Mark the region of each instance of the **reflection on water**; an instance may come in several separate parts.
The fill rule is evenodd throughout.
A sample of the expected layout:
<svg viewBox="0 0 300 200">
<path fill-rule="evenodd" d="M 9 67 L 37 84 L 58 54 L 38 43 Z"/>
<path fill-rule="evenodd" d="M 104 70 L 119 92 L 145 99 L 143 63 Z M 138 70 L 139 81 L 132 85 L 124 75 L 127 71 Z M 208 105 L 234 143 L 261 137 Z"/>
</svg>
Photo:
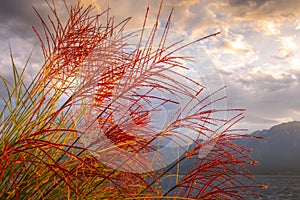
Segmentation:
<svg viewBox="0 0 300 200">
<path fill-rule="evenodd" d="M 300 200 L 300 176 L 275 175 L 256 175 L 256 178 L 260 183 L 268 186 L 268 189 L 267 189 L 258 188 L 254 190 L 261 196 L 261 199 L 266 200 Z M 166 190 L 172 188 L 172 186 L 174 186 L 176 177 L 168 177 L 159 184 L 159 185 L 163 186 L 161 187 Z M 249 199 L 254 200 L 258 199 L 258 197 L 248 198 L 250 197 L 245 197 L 245 199 Z M 178 176 L 179 180 L 181 179 L 180 175 L 179 177 Z M 243 179 L 241 176 L 241 180 L 243 181 Z"/>
<path fill-rule="evenodd" d="M 258 175 L 260 176 L 256 176 L 257 180 L 266 185 L 268 185 L 268 189 L 266 190 L 260 189 L 256 191 L 261 195 L 262 199 L 271 200 L 300 200 L 300 176 L 272 176 Z"/>
</svg>

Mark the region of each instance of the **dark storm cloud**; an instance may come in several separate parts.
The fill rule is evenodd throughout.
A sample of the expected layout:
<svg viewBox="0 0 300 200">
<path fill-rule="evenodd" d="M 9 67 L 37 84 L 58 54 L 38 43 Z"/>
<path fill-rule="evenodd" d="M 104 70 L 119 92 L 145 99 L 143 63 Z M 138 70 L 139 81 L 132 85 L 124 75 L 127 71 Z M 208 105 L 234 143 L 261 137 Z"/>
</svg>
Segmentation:
<svg viewBox="0 0 300 200">
<path fill-rule="evenodd" d="M 38 25 L 38 19 L 32 7 L 33 3 L 39 9 L 43 7 L 43 1 L 39 1 L 39 2 L 32 0 L 21 1 L 7 0 L 3 0 L 1 1 L 0 12 L 0 19 L 1 29 L 0 36 L 2 40 L 7 39 L 13 37 L 19 37 L 26 38 L 31 37 L 33 32 L 31 28 L 32 25 Z"/>
<path fill-rule="evenodd" d="M 4 68 L 10 63 L 8 51 L 9 51 L 8 47 L 10 43 L 10 45 L 14 54 L 14 58 L 16 62 L 19 66 L 23 66 L 31 51 L 34 47 L 36 51 L 40 51 L 39 46 L 39 40 L 32 28 L 33 25 L 41 35 L 42 39 L 44 37 L 43 32 L 42 24 L 37 14 L 34 10 L 33 5 L 48 25 L 47 15 L 52 15 L 51 10 L 47 5 L 46 1 L 42 0 L 39 1 L 35 0 L 28 0 L 24 1 L 16 0 L 1 0 L 0 7 L 0 57 L 2 61 L 0 68 L 1 74 L 4 73 Z M 60 19 L 64 20 L 68 14 L 65 8 L 64 2 L 60 0 L 55 0 L 55 5 Z M 36 57 L 32 57 L 31 61 L 38 63 L 42 58 Z M 71 4 L 73 0 L 67 2 Z M 52 4 L 51 0 L 48 2 Z"/>
<path fill-rule="evenodd" d="M 49 8 L 46 6 L 45 1 L 28 0 L 24 1 L 16 0 L 1 0 L 0 7 L 0 75 L 6 79 L 11 82 L 13 81 L 13 76 L 11 68 L 11 61 L 10 57 L 9 46 L 11 47 L 14 60 L 15 64 L 20 71 L 22 69 L 30 53 L 33 49 L 35 47 L 36 54 L 34 54 L 28 67 L 28 70 L 32 70 L 35 63 L 40 63 L 42 59 L 41 55 L 38 54 L 39 48 L 36 47 L 38 43 L 38 39 L 32 28 L 33 24 L 41 32 L 41 24 L 37 15 L 33 10 L 32 5 L 34 5 L 39 12 L 44 15 L 49 13 Z M 4 83 L 0 83 L 0 93 L 6 97 L 5 87 L 1 87 Z M 26 79 L 29 74 L 25 73 Z"/>
<path fill-rule="evenodd" d="M 250 75 L 252 76 L 247 78 L 243 77 L 237 79 L 238 82 L 247 88 L 254 89 L 265 90 L 275 92 L 275 91 L 285 89 L 290 87 L 291 85 L 296 84 L 297 80 L 293 78 L 294 77 L 290 74 L 282 74 L 280 78 L 276 78 L 272 75 L 261 72 L 256 72 L 258 73 L 253 73 Z"/>
<path fill-rule="evenodd" d="M 278 0 L 227 0 L 227 4 L 224 8 L 225 12 L 233 16 L 246 19 L 257 19 L 255 20 L 271 19 L 275 21 L 287 19 L 292 19 L 299 16 L 300 6 L 300 0 L 284 0 L 286 1 Z"/>
<path fill-rule="evenodd" d="M 253 7 L 251 6 L 259 7 L 269 1 L 271 0 L 230 0 L 228 1 L 231 6 L 244 6 Z"/>
<path fill-rule="evenodd" d="M 33 12 L 31 5 L 34 3 L 38 6 L 44 1 L 36 2 L 32 0 L 20 1 L 7 0 L 3 0 L 1 1 L 0 12 L 0 17 L 1 15 L 0 22 L 2 23 L 6 21 L 8 21 L 13 18 L 15 18 L 22 21 L 23 22 L 32 23 L 32 10 Z"/>
<path fill-rule="evenodd" d="M 51 12 L 45 1 L 29 0 L 24 1 L 16 0 L 1 0 L 0 9 L 0 36 L 1 40 L 8 39 L 13 37 L 28 38 L 33 38 L 34 34 L 33 29 L 32 31 L 32 26 L 35 26 L 39 30 L 41 30 L 41 24 L 40 20 L 34 10 L 33 6 L 36 8 L 42 17 L 46 17 Z M 55 1 L 56 6 L 61 14 L 63 15 L 65 11 L 63 1 Z"/>
</svg>

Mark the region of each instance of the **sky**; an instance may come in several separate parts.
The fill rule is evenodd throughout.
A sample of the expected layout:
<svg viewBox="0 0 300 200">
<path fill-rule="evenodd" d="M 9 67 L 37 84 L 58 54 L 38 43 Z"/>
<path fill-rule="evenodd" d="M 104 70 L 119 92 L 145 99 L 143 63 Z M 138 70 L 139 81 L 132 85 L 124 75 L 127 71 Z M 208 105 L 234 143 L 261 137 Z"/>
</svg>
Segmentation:
<svg viewBox="0 0 300 200">
<path fill-rule="evenodd" d="M 160 24 L 164 24 L 172 8 L 175 8 L 171 21 L 171 30 L 183 35 L 189 40 L 194 40 L 215 32 L 222 31 L 219 35 L 199 43 L 199 47 L 204 51 L 214 64 L 215 69 L 223 77 L 223 82 L 227 87 L 226 92 L 228 96 L 227 107 L 232 108 L 246 108 L 245 119 L 238 125 L 251 131 L 266 129 L 273 125 L 290 121 L 300 120 L 300 0 L 202 0 L 164 0 Z M 26 77 L 29 81 L 42 64 L 42 56 L 38 39 L 32 29 L 32 25 L 41 30 L 40 23 L 32 8 L 33 4 L 43 16 L 50 12 L 44 1 L 30 0 L 23 1 L 15 0 L 1 0 L 0 13 L 0 74 L 9 79 L 13 78 L 10 70 L 9 45 L 11 46 L 16 64 L 21 69 L 33 49 L 33 54 L 30 60 L 30 66 Z M 155 20 L 160 0 L 82 0 L 82 3 L 87 4 L 91 3 L 95 8 L 95 12 L 101 12 L 109 6 L 111 9 L 110 14 L 115 16 L 116 22 L 128 17 L 132 17 L 127 27 L 128 30 L 141 28 L 147 6 L 150 6 L 149 20 L 150 24 Z M 56 0 L 57 7 L 62 18 L 67 14 L 61 0 Z"/>
</svg>

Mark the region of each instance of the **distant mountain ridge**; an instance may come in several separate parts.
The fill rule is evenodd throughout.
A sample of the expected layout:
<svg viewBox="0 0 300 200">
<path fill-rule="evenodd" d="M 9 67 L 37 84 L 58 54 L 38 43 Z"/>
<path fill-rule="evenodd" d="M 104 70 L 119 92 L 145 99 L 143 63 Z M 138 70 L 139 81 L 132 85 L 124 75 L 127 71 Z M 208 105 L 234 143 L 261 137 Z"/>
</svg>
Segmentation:
<svg viewBox="0 0 300 200">
<path fill-rule="evenodd" d="M 251 170 L 253 174 L 272 175 L 300 175 L 300 121 L 294 121 L 273 126 L 269 130 L 255 131 L 250 135 L 263 137 L 263 139 L 251 138 L 246 137 L 238 139 L 234 142 L 240 145 L 245 146 L 252 149 L 250 155 L 252 159 L 259 162 L 259 164 L 255 166 L 250 165 L 246 166 Z M 179 173 L 184 174 L 195 164 L 195 160 L 186 160 L 182 162 L 181 161 Z M 176 167 L 171 170 L 174 174 L 176 171 Z"/>
<path fill-rule="evenodd" d="M 237 143 L 253 149 L 251 156 L 252 158 L 260 163 L 259 165 L 252 167 L 251 165 L 250 170 L 255 174 L 291 174 L 291 175 L 295 174 L 300 175 L 300 121 L 294 121 L 273 126 L 268 130 L 257 131 L 251 134 L 255 136 L 260 136 L 265 139 L 252 139 L 246 138 L 238 139 Z"/>
</svg>

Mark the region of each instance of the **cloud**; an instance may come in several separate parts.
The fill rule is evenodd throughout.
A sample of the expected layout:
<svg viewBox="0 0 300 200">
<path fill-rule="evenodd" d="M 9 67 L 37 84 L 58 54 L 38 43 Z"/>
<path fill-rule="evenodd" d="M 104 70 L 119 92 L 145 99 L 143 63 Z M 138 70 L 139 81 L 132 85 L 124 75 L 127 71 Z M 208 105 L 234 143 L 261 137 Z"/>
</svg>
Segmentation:
<svg viewBox="0 0 300 200">
<path fill-rule="evenodd" d="M 262 33 L 268 35 L 280 35 L 282 29 L 284 29 L 284 25 L 290 22 L 295 30 L 298 25 L 297 21 L 300 16 L 300 0 L 289 0 L 285 1 L 275 0 L 225 0 L 220 3 L 213 3 L 215 11 L 220 13 L 228 18 L 231 18 L 230 22 L 235 21 L 229 26 L 233 27 L 233 26 L 237 28 L 239 25 L 240 29 L 244 23 L 252 28 L 251 29 Z"/>
<path fill-rule="evenodd" d="M 228 106 L 238 108 L 246 108 L 247 110 L 245 113 L 246 118 L 240 126 L 244 128 L 248 128 L 250 132 L 260 129 L 269 127 L 273 125 L 289 121 L 296 120 L 300 119 L 300 114 L 299 109 L 300 105 L 299 101 L 300 91 L 296 88 L 299 88 L 299 84 L 293 84 L 289 87 L 284 87 L 291 81 L 289 77 L 286 77 L 279 81 L 279 83 L 274 82 L 274 85 L 279 85 L 283 86 L 280 91 L 278 89 L 271 91 L 269 87 L 269 89 L 262 88 L 265 86 L 270 87 L 271 83 L 268 81 L 272 80 L 276 80 L 269 77 L 261 78 L 266 82 L 261 85 L 257 82 L 255 87 L 251 89 L 240 86 L 240 83 L 233 81 L 230 86 L 227 90 L 228 98 Z"/>
<path fill-rule="evenodd" d="M 259 71 L 254 73 L 250 73 L 248 76 L 244 77 L 239 76 L 236 80 L 241 86 L 249 90 L 257 90 L 264 91 L 266 90 L 270 92 L 274 92 L 288 88 L 295 84 L 297 80 L 290 74 L 286 74 L 284 73 L 280 74 L 280 77 L 275 77 L 271 74 L 267 74 L 263 72 Z"/>
<path fill-rule="evenodd" d="M 39 11 L 41 15 L 49 14 L 49 9 L 45 3 L 45 1 L 40 1 L 28 0 L 24 1 L 8 0 L 2 0 L 0 8 L 0 20 L 1 28 L 0 35 L 1 39 L 9 39 L 15 37 L 27 38 L 31 38 L 34 33 L 31 28 L 33 25 L 39 27 L 41 23 L 32 6 L 34 6 Z M 61 7 L 62 2 L 56 1 L 57 6 Z"/>
<path fill-rule="evenodd" d="M 263 21 L 258 21 L 256 25 L 253 26 L 254 30 L 258 31 L 260 32 L 261 30 L 264 34 L 269 35 L 279 35 L 281 32 L 279 27 L 281 26 L 281 23 L 276 23 L 272 21 L 268 21 L 268 20 L 265 21 L 261 20 Z"/>
<path fill-rule="evenodd" d="M 297 44 L 295 42 L 296 37 L 294 34 L 293 36 L 281 37 L 278 38 L 278 40 L 281 44 L 281 48 L 280 46 L 279 50 L 284 56 L 288 56 L 288 55 L 292 54 L 293 51 L 297 49 Z"/>
<path fill-rule="evenodd" d="M 269 20 L 273 18 L 273 20 L 276 19 L 282 20 L 287 19 L 291 19 L 296 17 L 299 16 L 300 6 L 300 1 L 298 0 L 288 0 L 284 1 L 278 0 L 228 0 L 228 4 L 225 6 L 226 10 L 230 10 L 235 17 L 238 17 L 243 18 L 249 20 L 249 19 L 253 19 L 260 20 L 267 19 Z M 275 18 L 272 17 L 277 17 Z"/>
<path fill-rule="evenodd" d="M 251 51 L 251 47 L 247 44 L 243 37 L 239 36 L 233 40 L 231 40 L 225 39 L 221 41 L 221 44 L 219 48 L 217 48 L 223 52 L 223 53 L 240 54 L 245 54 L 250 52 Z"/>
<path fill-rule="evenodd" d="M 0 8 L 0 74 L 6 79 L 11 82 L 13 81 L 13 76 L 11 66 L 12 65 L 9 50 L 9 46 L 11 47 L 15 65 L 21 71 L 29 57 L 32 50 L 34 50 L 28 65 L 27 70 L 24 76 L 25 82 L 30 82 L 33 78 L 43 63 L 43 59 L 38 38 L 31 27 L 35 26 L 37 30 L 41 33 L 43 32 L 40 20 L 32 7 L 33 5 L 44 18 L 49 14 L 51 14 L 48 7 L 44 1 L 26 0 L 27 1 L 6 0 L 2 0 Z M 64 9 L 63 1 L 55 1 L 59 14 L 64 18 L 67 14 Z M 0 86 L 0 93 L 5 95 L 5 88 Z"/>
</svg>

